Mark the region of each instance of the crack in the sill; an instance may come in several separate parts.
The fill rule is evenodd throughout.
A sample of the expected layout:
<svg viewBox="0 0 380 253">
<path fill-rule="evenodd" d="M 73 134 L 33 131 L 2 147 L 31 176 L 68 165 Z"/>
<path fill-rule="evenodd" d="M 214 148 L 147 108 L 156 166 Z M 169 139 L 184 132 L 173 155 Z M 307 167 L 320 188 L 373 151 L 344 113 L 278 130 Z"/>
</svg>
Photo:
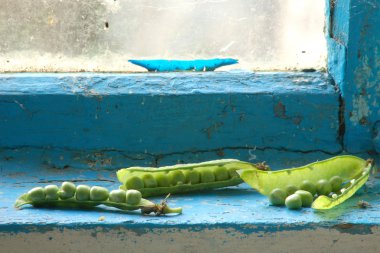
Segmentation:
<svg viewBox="0 0 380 253">
<path fill-rule="evenodd" d="M 131 160 L 137 161 L 141 161 L 151 158 L 151 167 L 158 167 L 160 164 L 162 159 L 172 156 L 181 155 L 192 154 L 196 155 L 198 154 L 215 153 L 222 158 L 227 150 L 235 150 L 242 151 L 246 150 L 249 154 L 253 156 L 252 152 L 258 151 L 262 152 L 269 151 L 273 151 L 295 153 L 304 154 L 321 153 L 327 155 L 335 156 L 341 154 L 345 150 L 341 149 L 335 152 L 331 152 L 319 149 L 309 150 L 302 150 L 290 149 L 283 147 L 269 147 L 245 146 L 243 147 L 228 147 L 208 149 L 178 151 L 165 153 L 152 153 L 146 152 L 142 153 L 138 153 L 134 156 L 127 155 L 121 150 L 110 149 L 92 150 L 87 151 L 84 155 L 83 159 L 78 159 L 79 163 L 87 161 L 86 159 L 94 163 L 98 162 L 109 157 L 108 152 L 114 152 L 118 154 Z M 78 150 L 72 149 L 59 148 L 59 150 L 62 150 L 66 152 L 78 152 Z M 97 159 L 96 153 L 102 153 L 102 157 Z M 55 149 L 50 147 L 50 151 Z M 43 149 L 41 146 L 37 149 Z M 98 179 L 99 182 L 103 179 Z M 46 150 L 43 151 L 45 154 Z M 23 148 L 28 148 L 24 146 Z"/>
<path fill-rule="evenodd" d="M 133 153 L 136 155 L 129 155 L 130 152 L 125 151 L 117 149 L 89 149 L 85 151 L 66 147 L 59 147 L 47 146 L 45 147 L 29 145 L 21 145 L 23 146 L 3 147 L 0 148 L 0 154 L 3 152 L 8 150 L 17 151 L 28 149 L 35 150 L 40 150 L 43 154 L 48 151 L 59 152 L 66 152 L 77 153 L 82 159 L 86 159 L 90 160 L 93 158 L 99 157 L 102 159 L 103 154 L 99 155 L 100 153 L 104 153 L 115 152 L 128 159 L 138 161 L 145 160 L 148 156 L 154 159 L 155 155 L 147 152 L 143 152 Z M 75 156 L 74 159 L 75 161 Z"/>
<path fill-rule="evenodd" d="M 282 147 L 258 147 L 254 146 L 252 147 L 227 147 L 211 149 L 199 150 L 193 150 L 173 152 L 162 154 L 151 154 L 151 155 L 160 157 L 164 157 L 173 155 L 177 155 L 190 153 L 195 154 L 201 153 L 216 152 L 223 150 L 249 150 L 256 151 L 254 150 L 263 151 L 272 150 L 284 152 L 300 153 L 305 154 L 315 153 L 318 152 L 323 153 L 329 155 L 337 155 L 339 154 L 344 150 L 340 149 L 341 150 L 335 152 L 331 152 L 319 149 L 311 150 L 302 150 L 290 149 Z"/>
<path fill-rule="evenodd" d="M 32 181 L 28 181 L 20 182 L 20 181 L 13 183 L 14 185 L 29 184 L 37 184 L 56 183 L 60 183 L 68 181 L 66 180 L 56 179 L 52 179 L 50 180 L 44 180 Z M 109 182 L 113 183 L 117 182 L 115 180 L 101 179 L 73 179 L 69 181 L 74 183 L 83 182 Z"/>
<path fill-rule="evenodd" d="M 208 149 L 187 150 L 181 151 L 177 151 L 166 153 L 160 153 L 142 152 L 134 153 L 137 155 L 132 156 L 125 153 L 131 153 L 122 150 L 116 149 L 89 149 L 83 153 L 83 156 L 97 156 L 96 153 L 102 153 L 115 152 L 120 154 L 127 158 L 137 160 L 144 160 L 143 156 L 149 156 L 153 158 L 159 156 L 159 157 L 171 155 L 191 153 L 195 154 L 198 153 L 216 152 L 222 150 L 257 150 L 262 151 L 271 150 L 288 152 L 309 154 L 310 153 L 319 152 L 324 153 L 330 155 L 336 155 L 341 153 L 344 149 L 340 149 L 336 152 L 332 152 L 320 149 L 302 150 L 295 149 L 291 149 L 284 147 L 269 147 L 247 146 L 240 146 L 230 147 L 226 146 L 228 147 L 223 147 Z M 54 147 L 22 146 L 17 146 L 15 147 L 4 147 L 0 148 L 0 152 L 6 150 L 32 149 L 47 151 L 47 150 L 54 151 L 59 150 L 67 152 L 75 152 L 79 153 L 84 152 L 77 149 L 74 149 L 62 147 Z"/>
</svg>

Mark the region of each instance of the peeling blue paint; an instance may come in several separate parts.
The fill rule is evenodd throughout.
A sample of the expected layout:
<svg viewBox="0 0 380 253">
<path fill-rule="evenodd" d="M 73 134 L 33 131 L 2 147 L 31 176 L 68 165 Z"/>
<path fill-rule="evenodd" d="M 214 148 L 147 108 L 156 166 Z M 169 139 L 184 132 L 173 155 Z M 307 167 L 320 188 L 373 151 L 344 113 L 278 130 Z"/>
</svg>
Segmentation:
<svg viewBox="0 0 380 253">
<path fill-rule="evenodd" d="M 83 150 L 89 151 L 86 164 L 91 166 L 113 167 L 113 158 L 104 156 L 104 151 L 117 157 L 125 156 L 126 160 L 156 164 L 163 157 L 173 154 L 209 153 L 208 159 L 221 158 L 229 150 L 241 150 L 245 153 L 241 157 L 251 159 L 249 156 L 264 150 L 275 150 L 297 152 L 322 152 L 330 155 L 339 153 L 342 149 L 337 137 L 339 128 L 338 113 L 338 95 L 325 73 L 261 73 L 239 72 L 213 72 L 215 73 L 150 74 L 113 75 L 109 74 L 7 74 L 0 76 L 0 146 L 5 157 L 24 156 L 23 152 L 17 150 L 28 150 L 32 153 L 39 149 L 44 153 L 46 164 L 72 166 L 82 160 Z M 50 154 L 57 150 L 63 153 L 58 157 Z M 8 155 L 10 150 L 16 150 L 12 155 Z"/>
<path fill-rule="evenodd" d="M 183 229 L 194 232 L 209 229 L 215 229 L 219 228 L 228 229 L 244 234 L 265 232 L 272 233 L 283 231 L 294 231 L 311 230 L 320 228 L 343 229 L 345 233 L 371 233 L 373 227 L 378 229 L 380 222 L 380 213 L 376 210 L 380 202 L 378 197 L 380 189 L 378 180 L 371 179 L 368 183 L 366 189 L 362 189 L 353 197 L 341 205 L 331 210 L 320 212 L 305 207 L 300 211 L 292 211 L 282 207 L 270 206 L 266 197 L 258 193 L 245 184 L 239 186 L 199 193 L 171 196 L 169 202 L 170 206 L 182 206 L 184 211 L 182 215 L 158 217 L 154 216 L 143 216 L 136 212 L 126 212 L 105 207 L 91 210 L 41 209 L 30 207 L 20 210 L 13 209 L 13 205 L 16 198 L 23 193 L 36 186 L 44 186 L 51 183 L 58 184 L 65 180 L 73 180 L 78 184 L 101 185 L 114 190 L 119 187 L 114 171 L 104 170 L 81 170 L 68 168 L 64 172 L 50 169 L 42 170 L 36 166 L 22 175 L 14 177 L 13 172 L 18 170 L 11 163 L 2 165 L 0 186 L 3 193 L 0 205 L 0 232 L 15 233 L 46 233 L 54 229 L 94 230 L 113 229 L 120 227 L 129 229 L 140 235 L 150 233 L 152 229 Z M 358 208 L 357 203 L 360 199 L 370 203 L 373 208 L 363 209 Z M 156 197 L 150 199 L 158 203 L 162 198 Z M 98 221 L 101 216 L 105 217 L 105 221 Z M 109 181 L 101 181 L 105 177 Z"/>
<path fill-rule="evenodd" d="M 339 0 L 334 2 L 336 8 L 330 9 L 328 21 L 328 26 L 330 34 L 328 41 L 329 49 L 329 71 L 340 88 L 343 97 L 344 105 L 344 122 L 345 126 L 344 145 L 344 149 L 351 153 L 367 152 L 371 153 L 376 152 L 379 145 L 373 127 L 380 118 L 380 38 L 380 1 L 376 0 L 353 0 L 349 1 Z"/>
<path fill-rule="evenodd" d="M 378 211 L 380 188 L 378 180 L 369 181 L 368 186 L 342 205 L 326 212 L 318 212 L 308 209 L 293 211 L 268 205 L 268 200 L 245 185 L 195 195 L 171 196 L 170 205 L 184 207 L 184 215 L 167 217 L 145 217 L 133 212 L 126 213 L 109 209 L 79 210 L 55 210 L 27 208 L 18 212 L 12 206 L 17 196 L 34 186 L 71 180 L 88 184 L 117 188 L 114 168 L 133 165 L 158 165 L 209 160 L 219 158 L 237 158 L 249 161 L 267 161 L 276 168 L 300 165 L 346 151 L 359 153 L 362 157 L 377 156 L 380 151 L 380 48 L 380 3 L 376 0 L 327 1 L 328 5 L 333 2 L 335 7 L 326 9 L 329 53 L 328 71 L 339 88 L 340 95 L 324 73 L 249 73 L 245 72 L 140 74 L 121 75 L 80 73 L 76 74 L 0 74 L 0 197 L 0 232 L 13 233 L 48 233 L 55 229 L 90 230 L 95 238 L 99 232 L 127 228 L 139 236 L 159 232 L 174 233 L 183 230 L 197 232 L 208 230 L 222 229 L 232 237 L 257 233 L 272 233 L 324 229 L 337 231 L 341 234 L 374 236 L 373 231 L 379 231 L 380 215 Z M 363 210 L 356 207 L 359 200 L 368 201 L 372 207 Z M 101 215 L 107 217 L 102 223 L 98 220 Z"/>
</svg>

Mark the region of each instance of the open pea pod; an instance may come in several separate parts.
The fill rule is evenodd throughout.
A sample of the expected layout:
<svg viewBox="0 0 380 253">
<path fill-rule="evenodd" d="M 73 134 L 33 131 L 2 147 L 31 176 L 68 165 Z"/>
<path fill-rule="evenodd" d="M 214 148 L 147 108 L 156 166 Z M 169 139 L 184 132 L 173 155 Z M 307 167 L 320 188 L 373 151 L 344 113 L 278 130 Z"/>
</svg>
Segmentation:
<svg viewBox="0 0 380 253">
<path fill-rule="evenodd" d="M 345 188 L 341 188 L 345 190 L 341 194 L 336 196 L 336 198 L 331 198 L 327 196 L 320 196 L 313 202 L 312 207 L 313 208 L 319 210 L 329 209 L 334 207 L 342 203 L 349 198 L 366 183 L 370 175 L 371 170 L 373 166 L 373 162 L 374 161 L 370 160 L 367 162 L 367 166 L 363 169 L 362 175 L 357 179 L 350 181 Z"/>
<path fill-rule="evenodd" d="M 28 196 L 28 192 L 18 197 L 14 205 L 15 208 L 21 208 L 26 205 L 31 205 L 35 207 L 50 207 L 67 208 L 90 209 L 97 206 L 102 205 L 108 206 L 116 208 L 123 210 L 131 211 L 140 209 L 143 214 L 155 213 L 157 215 L 173 213 L 182 213 L 182 208 L 171 208 L 166 204 L 166 199 L 160 204 L 156 204 L 146 199 L 141 199 L 139 203 L 132 205 L 127 203 L 123 203 L 113 202 L 109 200 L 99 201 L 85 200 L 87 201 L 79 201 L 74 197 L 66 199 L 49 200 L 45 199 L 37 200 L 31 200 Z"/>
<path fill-rule="evenodd" d="M 244 182 L 235 171 L 249 169 L 253 170 L 262 169 L 270 169 L 264 164 L 253 164 L 233 159 L 222 159 L 205 162 L 188 164 L 180 164 L 172 166 L 166 166 L 157 168 L 149 167 L 132 167 L 121 169 L 117 171 L 117 178 L 123 184 L 119 187 L 124 190 L 131 189 L 136 189 L 140 191 L 143 197 L 182 193 L 219 188 L 237 185 Z"/>
<path fill-rule="evenodd" d="M 246 170 L 237 171 L 245 182 L 262 194 L 268 196 L 276 188 L 286 189 L 290 184 L 298 187 L 306 180 L 316 185 L 318 181 L 322 179 L 329 179 L 335 176 L 339 176 L 346 184 L 343 191 L 336 194 L 335 198 L 330 198 L 326 196 L 319 196 L 313 203 L 312 207 L 316 209 L 329 209 L 341 203 L 353 195 L 368 179 L 370 171 L 373 166 L 373 161 L 371 160 L 366 161 L 358 157 L 347 155 L 335 157 L 325 160 L 312 163 L 301 167 L 274 171 Z"/>
</svg>

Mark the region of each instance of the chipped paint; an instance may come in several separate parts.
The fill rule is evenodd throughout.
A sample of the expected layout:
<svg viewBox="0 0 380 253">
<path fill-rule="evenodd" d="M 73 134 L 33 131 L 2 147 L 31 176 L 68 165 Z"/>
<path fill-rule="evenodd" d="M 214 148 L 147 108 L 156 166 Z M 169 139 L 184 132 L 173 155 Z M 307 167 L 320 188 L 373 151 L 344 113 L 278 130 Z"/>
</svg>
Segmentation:
<svg viewBox="0 0 380 253">
<path fill-rule="evenodd" d="M 279 150 L 297 152 L 324 152 L 329 155 L 341 152 L 342 147 L 337 138 L 339 126 L 338 112 L 339 108 L 338 95 L 325 73 L 262 73 L 240 72 L 216 72 L 212 73 L 179 73 L 117 75 L 113 74 L 10 74 L 0 75 L 0 131 L 4 137 L 0 141 L 5 156 L 25 156 L 20 150 L 41 151 L 39 158 L 42 163 L 51 166 L 81 166 L 85 164 L 90 168 L 119 166 L 122 157 L 129 161 L 154 165 L 163 157 L 173 154 L 195 154 L 210 153 L 209 159 L 216 159 L 220 150 L 242 150 L 244 154 L 239 157 L 246 158 L 249 150 L 256 146 L 258 150 Z"/>
<path fill-rule="evenodd" d="M 368 118 L 371 112 L 370 111 L 370 107 L 368 101 L 365 97 L 361 96 L 353 95 L 352 104 L 353 108 L 352 113 L 350 116 L 350 119 L 353 125 L 355 125 L 360 124 L 360 123 L 364 118 Z"/>
<path fill-rule="evenodd" d="M 373 131 L 373 126 L 380 118 L 380 103 L 379 99 L 380 95 L 380 56 L 378 48 L 380 40 L 380 26 L 377 24 L 380 19 L 380 3 L 376 0 L 367 0 L 369 1 L 356 0 L 346 1 L 341 0 L 334 1 L 335 7 L 332 12 L 326 11 L 329 16 L 328 23 L 329 34 L 328 43 L 330 52 L 328 61 L 329 71 L 340 89 L 344 106 L 342 113 L 344 113 L 344 135 L 342 139 L 344 144 L 344 148 L 347 152 L 354 153 L 360 153 L 364 152 L 375 153 L 379 145 Z"/>
</svg>

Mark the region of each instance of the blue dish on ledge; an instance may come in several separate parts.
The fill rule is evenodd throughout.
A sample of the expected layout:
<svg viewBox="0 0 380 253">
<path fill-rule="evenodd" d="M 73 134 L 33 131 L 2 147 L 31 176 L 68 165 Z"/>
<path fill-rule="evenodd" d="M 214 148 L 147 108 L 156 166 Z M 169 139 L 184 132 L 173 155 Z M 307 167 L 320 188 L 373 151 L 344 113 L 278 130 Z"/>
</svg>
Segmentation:
<svg viewBox="0 0 380 253">
<path fill-rule="evenodd" d="M 133 59 L 128 61 L 134 64 L 145 68 L 149 71 L 160 72 L 183 71 L 213 71 L 217 68 L 238 63 L 238 60 L 230 58 L 216 58 L 214 59 L 207 59 L 185 60 L 167 60 L 163 59 L 145 60 L 135 60 Z"/>
</svg>

